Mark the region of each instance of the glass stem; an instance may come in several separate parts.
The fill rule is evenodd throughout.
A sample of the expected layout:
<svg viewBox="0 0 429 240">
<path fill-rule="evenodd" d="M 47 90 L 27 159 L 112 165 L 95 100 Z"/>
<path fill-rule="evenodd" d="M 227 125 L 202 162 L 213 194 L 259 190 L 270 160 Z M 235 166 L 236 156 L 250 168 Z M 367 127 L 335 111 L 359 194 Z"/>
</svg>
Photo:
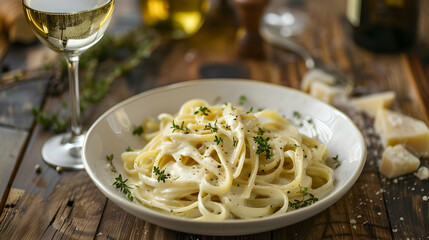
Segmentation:
<svg viewBox="0 0 429 240">
<path fill-rule="evenodd" d="M 65 56 L 67 63 L 69 79 L 69 88 L 71 107 L 71 127 L 72 139 L 81 135 L 82 135 L 82 131 L 81 112 L 80 106 L 79 83 L 78 70 L 79 60 L 79 56 Z"/>
</svg>

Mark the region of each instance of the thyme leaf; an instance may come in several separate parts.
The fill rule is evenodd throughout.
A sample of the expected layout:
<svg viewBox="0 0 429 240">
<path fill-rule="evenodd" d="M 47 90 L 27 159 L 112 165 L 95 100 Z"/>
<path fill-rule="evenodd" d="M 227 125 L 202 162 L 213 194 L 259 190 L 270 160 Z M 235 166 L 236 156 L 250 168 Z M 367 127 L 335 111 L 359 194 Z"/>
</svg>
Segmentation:
<svg viewBox="0 0 429 240">
<path fill-rule="evenodd" d="M 165 171 L 165 169 L 161 171 L 158 167 L 154 166 L 153 168 L 153 172 L 156 176 L 157 174 L 157 180 L 158 182 L 163 181 L 165 184 L 165 180 L 169 178 L 169 177 L 168 173 L 166 176 Z"/>
<path fill-rule="evenodd" d="M 318 201 L 318 198 L 314 197 L 314 195 L 310 193 L 306 192 L 308 191 L 308 188 L 306 187 L 302 187 L 304 188 L 301 188 L 300 192 L 302 195 L 302 200 L 295 199 L 294 202 L 289 201 L 289 207 L 296 209 L 297 209 L 308 206 Z M 307 197 L 306 199 L 304 198 Z"/>
<path fill-rule="evenodd" d="M 132 133 L 134 135 L 136 135 L 141 136 L 144 132 L 143 126 L 137 126 L 139 127 L 135 127 Z"/>
<path fill-rule="evenodd" d="M 112 154 L 108 155 L 106 155 L 106 159 L 109 163 L 111 167 L 111 171 L 115 173 L 117 173 L 117 171 L 114 165 L 113 166 L 113 161 L 114 155 Z"/>
<path fill-rule="evenodd" d="M 224 141 L 220 136 L 218 139 L 218 136 L 215 136 L 215 138 L 214 142 L 216 142 L 218 146 L 220 143 L 220 142 L 224 142 Z"/>
<path fill-rule="evenodd" d="M 268 143 L 270 137 L 264 138 L 261 136 L 257 136 L 253 137 L 254 142 L 258 144 L 256 152 L 257 154 L 261 154 L 265 152 L 266 159 L 270 159 L 271 157 L 271 147 Z"/>
<path fill-rule="evenodd" d="M 211 111 L 206 107 L 200 106 L 198 110 L 193 113 L 196 115 L 200 113 L 200 115 L 204 115 L 207 116 L 209 112 L 210 113 Z"/>
<path fill-rule="evenodd" d="M 123 180 L 121 174 L 118 174 L 120 175 L 116 178 L 114 179 L 116 180 L 113 184 L 113 186 L 120 189 L 122 193 L 126 194 L 128 199 L 131 201 L 134 199 L 131 193 L 130 189 L 134 189 L 126 184 L 126 181 L 127 183 L 128 179 Z"/>
</svg>

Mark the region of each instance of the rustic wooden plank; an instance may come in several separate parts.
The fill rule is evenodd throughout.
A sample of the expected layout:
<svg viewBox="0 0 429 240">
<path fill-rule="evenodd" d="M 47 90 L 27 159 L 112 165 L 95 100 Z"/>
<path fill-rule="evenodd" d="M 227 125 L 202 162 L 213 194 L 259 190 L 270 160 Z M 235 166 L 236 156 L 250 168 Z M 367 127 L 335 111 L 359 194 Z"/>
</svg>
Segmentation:
<svg viewBox="0 0 429 240">
<path fill-rule="evenodd" d="M 93 239 L 95 235 L 106 201 L 105 196 L 98 191 L 95 186 L 84 171 L 76 171 L 64 172 L 60 174 L 54 169 L 43 162 L 40 152 L 43 144 L 52 134 L 42 130 L 40 126 L 34 128 L 20 167 L 12 184 L 13 189 L 22 189 L 24 192 L 18 201 L 8 207 L 10 212 L 13 207 L 13 214 L 7 214 L 1 219 L 0 226 L 4 226 L 0 229 L 0 235 L 5 237 L 5 239 L 25 239 L 40 238 L 45 239 L 54 238 Z M 61 98 L 49 98 L 46 102 L 46 106 L 45 110 L 50 110 L 61 107 Z M 41 166 L 41 171 L 39 174 L 33 169 L 36 164 Z"/>
<path fill-rule="evenodd" d="M 3 207 L 7 198 L 8 189 L 12 182 L 12 176 L 14 175 L 15 169 L 19 163 L 19 160 L 21 156 L 21 152 L 25 146 L 25 143 L 28 135 L 27 131 L 20 130 L 16 130 L 0 127 L 0 185 L 0 209 L 3 209 Z"/>
<path fill-rule="evenodd" d="M 39 108 L 43 100 L 43 97 L 45 92 L 48 79 L 40 79 L 34 81 L 22 83 L 21 84 L 0 92 L 0 125 L 29 130 L 33 124 L 34 118 L 31 112 L 32 108 Z"/>
</svg>

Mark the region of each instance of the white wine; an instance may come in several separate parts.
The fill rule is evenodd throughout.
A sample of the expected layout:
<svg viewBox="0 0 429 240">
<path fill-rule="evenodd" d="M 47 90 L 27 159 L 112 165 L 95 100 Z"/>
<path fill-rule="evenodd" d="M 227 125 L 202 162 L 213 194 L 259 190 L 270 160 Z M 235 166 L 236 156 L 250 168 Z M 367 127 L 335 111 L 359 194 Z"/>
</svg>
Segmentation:
<svg viewBox="0 0 429 240">
<path fill-rule="evenodd" d="M 24 0 L 23 3 L 25 16 L 28 20 L 30 25 L 38 38 L 47 46 L 56 51 L 71 55 L 77 55 L 89 48 L 101 39 L 110 21 L 114 5 L 114 0 L 45 0 L 41 1 L 33 0 Z"/>
<path fill-rule="evenodd" d="M 155 30 L 164 37 L 178 39 L 187 37 L 198 31 L 204 21 L 209 8 L 209 0 L 140 0 L 140 5 L 145 24 L 150 28 Z"/>
</svg>

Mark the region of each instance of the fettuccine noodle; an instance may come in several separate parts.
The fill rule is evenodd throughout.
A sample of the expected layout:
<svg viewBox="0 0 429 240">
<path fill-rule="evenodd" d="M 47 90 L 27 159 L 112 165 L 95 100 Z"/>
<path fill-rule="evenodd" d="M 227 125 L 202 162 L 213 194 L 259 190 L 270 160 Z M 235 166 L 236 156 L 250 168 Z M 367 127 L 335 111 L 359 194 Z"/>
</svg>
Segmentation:
<svg viewBox="0 0 429 240">
<path fill-rule="evenodd" d="M 142 149 L 123 153 L 124 168 L 133 186 L 131 190 L 134 197 L 144 205 L 166 213 L 186 218 L 202 220 L 247 219 L 282 214 L 290 210 L 289 202 L 304 200 L 309 197 L 321 198 L 327 195 L 333 188 L 333 171 L 326 163 L 328 151 L 326 146 L 317 140 L 300 134 L 295 126 L 277 112 L 272 110 L 264 110 L 256 112 L 249 112 L 229 103 L 213 106 L 202 100 L 195 99 L 186 102 L 174 116 L 165 113 L 158 115 L 159 123 L 153 119 L 144 120 L 144 136 L 150 142 Z"/>
</svg>

